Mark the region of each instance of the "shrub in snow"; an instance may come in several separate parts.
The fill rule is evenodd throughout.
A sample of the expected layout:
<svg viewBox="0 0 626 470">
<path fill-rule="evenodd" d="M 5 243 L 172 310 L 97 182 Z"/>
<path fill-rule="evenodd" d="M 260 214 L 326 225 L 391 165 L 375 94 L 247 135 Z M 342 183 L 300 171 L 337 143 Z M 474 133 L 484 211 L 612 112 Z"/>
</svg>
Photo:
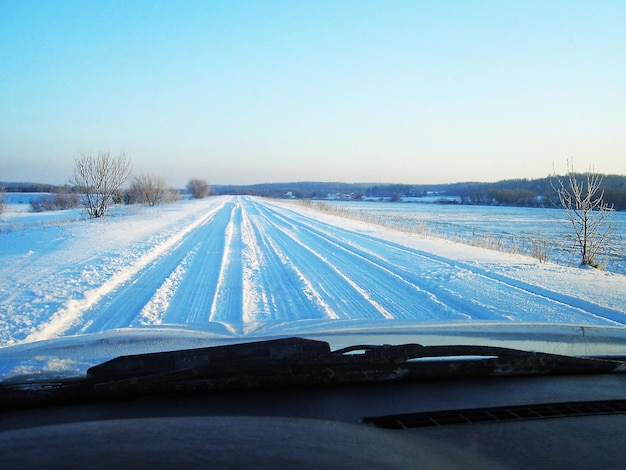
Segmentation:
<svg viewBox="0 0 626 470">
<path fill-rule="evenodd" d="M 85 210 L 90 218 L 98 218 L 104 216 L 115 195 L 119 193 L 120 188 L 130 175 L 131 169 L 130 160 L 122 153 L 114 158 L 109 152 L 99 153 L 97 157 L 83 154 L 75 160 L 73 183 L 82 195 L 82 202 Z"/>
<path fill-rule="evenodd" d="M 132 182 L 130 188 L 126 193 L 124 198 L 127 204 L 142 204 L 152 206 L 162 203 L 174 202 L 178 200 L 179 194 L 176 190 L 168 186 L 165 178 L 158 178 L 148 174 L 144 174 L 135 177 Z"/>
<path fill-rule="evenodd" d="M 39 212 L 71 209 L 77 207 L 80 201 L 78 195 L 69 191 L 68 188 L 63 187 L 58 189 L 54 194 L 45 194 L 35 199 L 31 199 L 30 204 L 31 210 L 34 212 Z"/>
<path fill-rule="evenodd" d="M 208 196 L 211 192 L 210 186 L 206 180 L 196 178 L 190 180 L 186 186 L 188 191 L 194 199 L 199 199 Z"/>
</svg>

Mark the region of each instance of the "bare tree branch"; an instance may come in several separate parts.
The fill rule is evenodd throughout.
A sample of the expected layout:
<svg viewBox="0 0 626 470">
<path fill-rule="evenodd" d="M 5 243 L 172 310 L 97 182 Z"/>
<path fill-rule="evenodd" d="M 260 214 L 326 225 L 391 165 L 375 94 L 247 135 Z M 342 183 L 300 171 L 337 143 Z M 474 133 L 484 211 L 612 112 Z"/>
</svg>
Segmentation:
<svg viewBox="0 0 626 470">
<path fill-rule="evenodd" d="M 75 159 L 73 184 L 77 187 L 82 196 L 83 205 L 90 218 L 98 218 L 104 216 L 115 195 L 130 175 L 131 169 L 130 159 L 123 153 L 114 158 L 109 152 L 104 152 L 95 157 L 83 154 Z"/>
<path fill-rule="evenodd" d="M 597 267 L 596 257 L 602 250 L 606 249 L 613 231 L 613 226 L 610 222 L 609 217 L 614 210 L 613 206 L 604 202 L 604 193 L 601 189 L 603 176 L 595 172 L 593 167 L 588 168 L 584 174 L 577 174 L 574 169 L 573 163 L 568 160 L 567 165 L 567 174 L 563 177 L 557 176 L 554 170 L 552 185 L 558 196 L 560 205 L 564 210 L 566 215 L 574 230 L 575 242 L 580 251 L 582 264 Z"/>
</svg>

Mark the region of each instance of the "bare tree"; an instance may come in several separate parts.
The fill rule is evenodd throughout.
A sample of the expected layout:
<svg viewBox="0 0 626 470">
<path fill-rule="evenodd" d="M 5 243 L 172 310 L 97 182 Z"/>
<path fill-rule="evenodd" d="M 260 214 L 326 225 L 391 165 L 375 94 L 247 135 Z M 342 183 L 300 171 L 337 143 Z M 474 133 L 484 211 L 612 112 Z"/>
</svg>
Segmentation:
<svg viewBox="0 0 626 470">
<path fill-rule="evenodd" d="M 131 169 L 130 159 L 123 153 L 115 157 L 108 152 L 104 152 L 95 157 L 83 154 L 75 159 L 73 183 L 82 195 L 82 204 L 90 218 L 98 218 L 104 216 L 114 196 L 130 175 Z"/>
<path fill-rule="evenodd" d="M 180 192 L 176 189 L 172 187 L 168 187 L 164 193 L 163 202 L 166 203 L 170 203 L 178 201 L 180 197 Z"/>
<path fill-rule="evenodd" d="M 186 186 L 187 189 L 194 199 L 198 199 L 203 198 L 209 195 L 210 191 L 210 187 L 207 181 L 203 179 L 191 179 Z"/>
<path fill-rule="evenodd" d="M 603 200 L 604 192 L 601 188 L 603 176 L 594 172 L 593 166 L 580 175 L 574 171 L 573 163 L 567 161 L 567 174 L 563 177 L 557 176 L 554 171 L 552 186 L 557 193 L 560 205 L 564 210 L 574 230 L 576 245 L 580 251 L 583 265 L 597 267 L 596 256 L 607 247 L 613 227 L 608 218 L 614 209 Z"/>
<path fill-rule="evenodd" d="M 178 192 L 174 189 L 168 186 L 165 178 L 158 178 L 148 174 L 143 174 L 135 177 L 132 182 L 126 198 L 129 203 L 136 203 L 145 204 L 150 206 L 154 206 L 161 203 L 173 202 L 178 199 Z"/>
</svg>

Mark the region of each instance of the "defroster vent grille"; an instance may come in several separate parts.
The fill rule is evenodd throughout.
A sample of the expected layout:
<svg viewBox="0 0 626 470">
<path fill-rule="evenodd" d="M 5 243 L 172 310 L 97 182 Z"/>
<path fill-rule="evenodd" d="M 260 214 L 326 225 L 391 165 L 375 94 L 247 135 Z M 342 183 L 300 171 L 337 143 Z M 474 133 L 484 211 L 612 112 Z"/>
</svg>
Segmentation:
<svg viewBox="0 0 626 470">
<path fill-rule="evenodd" d="M 605 401 L 592 401 L 542 404 L 464 409 L 401 414 L 375 417 L 362 418 L 360 422 L 373 424 L 377 427 L 391 429 L 401 429 L 425 427 L 433 427 L 449 425 L 518 421 L 523 420 L 596 415 L 617 414 L 626 413 L 626 400 L 607 400 Z"/>
</svg>

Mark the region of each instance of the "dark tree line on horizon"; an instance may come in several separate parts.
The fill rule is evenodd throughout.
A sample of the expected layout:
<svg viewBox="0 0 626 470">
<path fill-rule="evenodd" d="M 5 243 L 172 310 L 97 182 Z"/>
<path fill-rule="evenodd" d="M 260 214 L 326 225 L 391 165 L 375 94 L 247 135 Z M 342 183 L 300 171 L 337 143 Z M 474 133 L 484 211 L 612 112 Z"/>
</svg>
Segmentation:
<svg viewBox="0 0 626 470">
<path fill-rule="evenodd" d="M 552 177 L 536 179 L 514 179 L 488 183 L 478 182 L 464 182 L 444 184 L 413 185 L 405 184 L 383 184 L 324 182 L 308 182 L 270 183 L 238 186 L 234 185 L 211 185 L 214 194 L 251 195 L 275 198 L 292 197 L 298 199 L 326 199 L 330 196 L 344 199 L 361 200 L 365 198 L 398 201 L 404 198 L 417 198 L 427 196 L 441 196 L 442 202 L 450 203 L 452 198 L 456 198 L 460 204 L 479 205 L 534 206 L 550 207 L 554 204 L 558 206 L 558 197 L 551 185 Z M 604 201 L 618 210 L 626 210 L 626 176 L 616 175 L 604 175 L 601 190 L 604 191 Z M 0 183 L 0 187 L 4 187 L 7 192 L 40 192 L 55 193 L 59 187 L 54 185 L 31 183 Z"/>
<path fill-rule="evenodd" d="M 451 198 L 457 198 L 459 204 L 476 205 L 503 205 L 508 206 L 543 207 L 559 206 L 558 196 L 551 184 L 553 177 L 536 179 L 513 179 L 490 183 L 474 182 L 465 182 L 445 184 L 414 185 L 404 184 L 380 184 L 319 182 L 270 183 L 244 186 L 225 185 L 212 187 L 217 194 L 250 195 L 277 198 L 291 197 L 299 199 L 326 199 L 330 196 L 344 199 L 361 200 L 365 198 L 398 201 L 408 198 L 418 198 L 428 196 L 441 196 L 441 203 L 451 203 Z M 614 175 L 605 175 L 601 189 L 604 193 L 604 200 L 616 210 L 626 210 L 626 176 Z"/>
</svg>

